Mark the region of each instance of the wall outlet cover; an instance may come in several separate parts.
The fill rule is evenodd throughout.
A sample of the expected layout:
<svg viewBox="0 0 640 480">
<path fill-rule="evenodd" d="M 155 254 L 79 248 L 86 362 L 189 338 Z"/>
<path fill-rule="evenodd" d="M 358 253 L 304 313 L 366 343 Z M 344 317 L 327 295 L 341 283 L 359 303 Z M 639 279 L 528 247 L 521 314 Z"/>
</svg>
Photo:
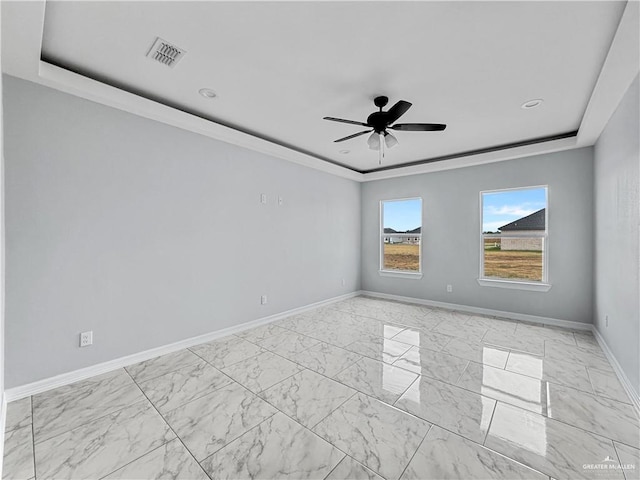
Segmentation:
<svg viewBox="0 0 640 480">
<path fill-rule="evenodd" d="M 84 347 L 92 345 L 93 341 L 92 335 L 92 331 L 88 331 L 86 332 L 82 332 L 80 335 L 80 347 Z"/>
</svg>

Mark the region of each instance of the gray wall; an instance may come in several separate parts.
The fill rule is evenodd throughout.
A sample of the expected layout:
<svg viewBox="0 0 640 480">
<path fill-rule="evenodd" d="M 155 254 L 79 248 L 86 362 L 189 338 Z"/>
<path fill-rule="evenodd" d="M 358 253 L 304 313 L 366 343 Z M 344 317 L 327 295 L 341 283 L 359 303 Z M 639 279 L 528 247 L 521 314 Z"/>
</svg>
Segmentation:
<svg viewBox="0 0 640 480">
<path fill-rule="evenodd" d="M 358 290 L 360 270 L 360 188 L 359 184 L 116 110 L 11 77 L 5 77 L 6 238 L 7 243 L 6 384 L 9 388 Z M 78 333 L 87 330 L 94 331 L 94 346 L 78 348 Z M 260 306 L 260 294 L 268 294 L 269 304 Z M 260 205 L 260 193 L 268 194 L 268 205 Z M 284 198 L 283 207 L 274 202 L 278 194 Z"/>
<path fill-rule="evenodd" d="M 594 322 L 597 329 L 602 335 L 637 392 L 640 392 L 640 332 L 639 231 L 640 226 L 639 197 L 640 186 L 639 109 L 639 81 L 637 76 L 595 146 L 595 237 L 596 241 L 595 258 L 595 306 Z M 606 316 L 609 316 L 609 326 L 606 325 Z"/>
<path fill-rule="evenodd" d="M 4 387 L 5 365 L 4 359 L 5 341 L 4 329 L 5 317 L 5 240 L 4 199 L 4 146 L 3 123 L 3 106 L 1 100 L 0 103 L 0 403 L 0 412 L 2 412 L 4 405 Z M 0 100 L 3 99 L 3 78 L 0 74 Z M 2 36 L 0 31 L 0 52 L 2 51 L 1 38 Z M 0 464 L 0 476 L 2 476 L 2 467 Z M 0 14 L 0 25 L 2 24 Z M 0 65 L 2 64 L 0 57 Z M 0 13 L 2 9 L 0 6 Z"/>
<path fill-rule="evenodd" d="M 458 304 L 588 323 L 592 322 L 593 186 L 593 154 L 592 147 L 466 168 L 364 183 L 362 190 L 362 285 L 365 290 Z M 530 186 L 548 184 L 549 280 L 553 287 L 547 293 L 487 287 L 478 284 L 480 250 L 479 245 L 480 220 L 479 191 Z M 419 280 L 379 276 L 379 200 L 419 196 L 423 198 L 423 278 Z M 446 284 L 453 285 L 453 293 L 446 293 Z"/>
</svg>

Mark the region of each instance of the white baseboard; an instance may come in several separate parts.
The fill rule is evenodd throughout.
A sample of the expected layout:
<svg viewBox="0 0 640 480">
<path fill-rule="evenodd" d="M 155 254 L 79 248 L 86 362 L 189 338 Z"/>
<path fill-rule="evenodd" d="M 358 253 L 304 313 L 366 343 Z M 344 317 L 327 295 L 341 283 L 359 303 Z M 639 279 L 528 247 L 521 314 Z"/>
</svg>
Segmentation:
<svg viewBox="0 0 640 480">
<path fill-rule="evenodd" d="M 603 337 L 593 324 L 593 333 L 597 341 L 611 365 L 626 392 L 632 401 L 639 416 L 640 416 L 640 394 L 635 390 L 630 381 Z"/>
<path fill-rule="evenodd" d="M 13 401 L 53 389 L 137 363 L 203 343 L 276 321 L 294 315 L 357 296 L 361 293 L 357 291 L 286 311 L 205 334 L 115 359 L 20 386 L 5 390 L 5 402 Z"/>
<path fill-rule="evenodd" d="M 5 435 L 4 435 L 6 423 L 6 418 L 7 404 L 6 395 L 4 392 L 0 392 L 0 426 L 2 434 L 0 440 L 0 478 L 4 478 L 2 474 L 3 469 L 4 449 Z"/>
<path fill-rule="evenodd" d="M 494 316 L 533 323 L 541 324 L 579 330 L 591 331 L 592 327 L 592 323 L 585 323 L 519 313 L 503 311 L 478 307 L 448 303 L 389 294 L 370 291 L 361 291 L 362 295 L 392 300 L 454 310 L 485 315 Z"/>
</svg>

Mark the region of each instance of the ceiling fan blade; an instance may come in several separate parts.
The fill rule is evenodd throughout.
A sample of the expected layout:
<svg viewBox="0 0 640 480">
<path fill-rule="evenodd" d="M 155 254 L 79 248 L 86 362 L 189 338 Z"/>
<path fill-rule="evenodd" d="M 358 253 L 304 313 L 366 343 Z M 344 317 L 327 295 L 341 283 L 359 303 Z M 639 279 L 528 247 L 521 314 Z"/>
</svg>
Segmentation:
<svg viewBox="0 0 640 480">
<path fill-rule="evenodd" d="M 405 124 L 398 124 L 388 127 L 394 130 L 405 131 L 440 131 L 445 130 L 446 126 L 445 124 L 418 123 L 417 123 L 409 123 Z"/>
<path fill-rule="evenodd" d="M 338 122 L 363 126 L 369 126 L 368 124 L 361 122 L 343 119 L 332 117 L 323 117 L 323 119 Z"/>
<path fill-rule="evenodd" d="M 388 110 L 387 115 L 387 119 L 389 125 L 394 122 L 404 114 L 412 105 L 411 103 L 403 100 L 400 100 Z"/>
<path fill-rule="evenodd" d="M 358 133 L 341 138 L 334 141 L 334 143 L 341 142 L 347 140 L 363 135 L 372 131 L 373 130 L 365 130 L 367 131 L 362 131 Z"/>
</svg>

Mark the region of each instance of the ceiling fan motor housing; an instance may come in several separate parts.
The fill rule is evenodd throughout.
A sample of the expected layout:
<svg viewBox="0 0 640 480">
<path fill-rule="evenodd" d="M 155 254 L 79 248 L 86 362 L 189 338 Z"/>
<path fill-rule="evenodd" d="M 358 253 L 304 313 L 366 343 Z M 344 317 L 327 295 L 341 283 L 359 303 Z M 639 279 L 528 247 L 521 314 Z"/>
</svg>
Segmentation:
<svg viewBox="0 0 640 480">
<path fill-rule="evenodd" d="M 367 124 L 373 128 L 376 133 L 380 133 L 384 131 L 387 127 L 389 125 L 387 112 L 375 112 L 370 115 L 367 119 Z"/>
</svg>

